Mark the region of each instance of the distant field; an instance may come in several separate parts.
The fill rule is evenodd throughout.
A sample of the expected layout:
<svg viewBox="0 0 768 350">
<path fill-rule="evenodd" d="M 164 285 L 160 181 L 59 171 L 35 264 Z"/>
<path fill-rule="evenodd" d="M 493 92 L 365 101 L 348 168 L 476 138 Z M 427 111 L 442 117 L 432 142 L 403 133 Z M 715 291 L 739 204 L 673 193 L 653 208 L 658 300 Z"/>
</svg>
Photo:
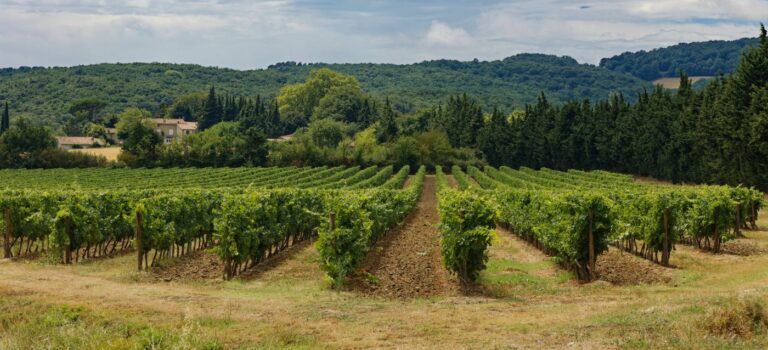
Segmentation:
<svg viewBox="0 0 768 350">
<path fill-rule="evenodd" d="M 653 81 L 653 85 L 661 85 L 665 88 L 670 89 L 676 89 L 679 87 L 680 79 L 678 76 L 673 78 L 661 78 Z M 688 78 L 693 82 L 691 83 L 696 83 L 697 81 L 709 79 L 714 78 L 711 76 L 694 76 Z"/>
<path fill-rule="evenodd" d="M 106 157 L 108 161 L 116 161 L 121 149 L 120 147 L 107 147 L 103 148 L 80 149 L 72 150 L 73 151 L 81 152 L 94 155 Z"/>
</svg>

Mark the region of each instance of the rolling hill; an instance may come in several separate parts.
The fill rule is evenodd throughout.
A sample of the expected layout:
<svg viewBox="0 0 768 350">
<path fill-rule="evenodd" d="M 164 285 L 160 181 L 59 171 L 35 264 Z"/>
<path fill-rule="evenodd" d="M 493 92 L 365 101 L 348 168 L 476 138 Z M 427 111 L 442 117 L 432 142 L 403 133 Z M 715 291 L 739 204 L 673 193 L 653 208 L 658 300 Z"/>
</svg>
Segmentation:
<svg viewBox="0 0 768 350">
<path fill-rule="evenodd" d="M 96 97 L 108 102 L 107 113 L 116 113 L 127 107 L 136 106 L 158 113 L 176 98 L 190 93 L 206 91 L 212 83 L 221 91 L 229 94 L 275 96 L 283 85 L 300 81 L 307 77 L 312 68 L 326 67 L 357 77 L 364 90 L 380 97 L 387 96 L 401 111 L 410 111 L 444 101 L 450 95 L 465 92 L 478 98 L 486 106 L 498 106 L 507 110 L 533 103 L 541 92 L 545 92 L 551 101 L 556 102 L 582 98 L 605 99 L 613 92 L 620 91 L 631 96 L 650 84 L 630 75 L 586 64 L 580 64 L 572 58 L 533 54 L 522 54 L 495 61 L 468 61 L 438 60 L 405 65 L 385 64 L 305 64 L 290 62 L 281 63 L 259 70 L 239 70 L 183 64 L 151 63 L 103 64 L 68 67 L 25 67 L 0 70 L 0 101 L 10 100 L 12 115 L 30 115 L 55 127 L 59 127 L 66 118 L 69 103 L 79 98 Z"/>
<path fill-rule="evenodd" d="M 684 43 L 664 48 L 660 48 L 649 51 L 628 52 L 609 58 L 601 59 L 600 67 L 623 73 L 627 73 L 648 81 L 679 76 L 679 71 L 683 70 L 690 76 L 700 76 L 705 77 L 731 73 L 737 67 L 740 55 L 747 46 L 754 45 L 758 43 L 756 38 L 744 38 L 739 40 L 729 41 L 715 41 Z"/>
</svg>

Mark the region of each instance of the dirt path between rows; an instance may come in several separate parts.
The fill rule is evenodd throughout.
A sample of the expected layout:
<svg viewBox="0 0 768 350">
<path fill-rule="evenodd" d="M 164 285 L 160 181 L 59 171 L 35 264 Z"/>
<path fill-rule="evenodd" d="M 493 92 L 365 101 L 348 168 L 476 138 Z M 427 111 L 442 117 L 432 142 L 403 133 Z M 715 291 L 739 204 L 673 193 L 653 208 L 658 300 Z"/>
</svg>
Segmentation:
<svg viewBox="0 0 768 350">
<path fill-rule="evenodd" d="M 404 224 L 386 235 L 376 243 L 362 265 L 362 274 L 351 279 L 349 285 L 355 290 L 368 294 L 387 297 L 402 298 L 421 297 L 452 294 L 457 290 L 456 282 L 442 266 L 440 253 L 438 219 L 435 176 L 426 176 L 423 190 L 416 208 L 407 218 Z"/>
</svg>

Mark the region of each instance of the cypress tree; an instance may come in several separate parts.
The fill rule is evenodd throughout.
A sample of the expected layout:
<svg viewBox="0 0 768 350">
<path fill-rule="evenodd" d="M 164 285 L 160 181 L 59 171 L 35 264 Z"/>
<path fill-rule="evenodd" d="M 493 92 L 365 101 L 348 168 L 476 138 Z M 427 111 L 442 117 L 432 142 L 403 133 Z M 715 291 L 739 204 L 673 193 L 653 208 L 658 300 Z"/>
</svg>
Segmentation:
<svg viewBox="0 0 768 350">
<path fill-rule="evenodd" d="M 205 109 L 202 118 L 199 123 L 198 128 L 200 130 L 204 130 L 208 128 L 221 121 L 222 121 L 222 107 L 216 95 L 215 87 L 211 86 L 210 90 L 205 103 Z"/>
<path fill-rule="evenodd" d="M 396 137 L 398 132 L 398 128 L 396 122 L 396 115 L 387 98 L 379 123 L 377 130 L 377 136 L 378 142 L 383 143 L 391 141 Z"/>
</svg>

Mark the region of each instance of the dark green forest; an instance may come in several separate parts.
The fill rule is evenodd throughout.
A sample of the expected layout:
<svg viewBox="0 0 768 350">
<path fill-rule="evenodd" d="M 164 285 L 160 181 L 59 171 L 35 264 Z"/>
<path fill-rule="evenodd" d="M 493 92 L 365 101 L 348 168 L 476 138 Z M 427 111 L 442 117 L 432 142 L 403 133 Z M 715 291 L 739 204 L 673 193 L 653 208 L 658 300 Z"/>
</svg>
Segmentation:
<svg viewBox="0 0 768 350">
<path fill-rule="evenodd" d="M 609 58 L 601 59 L 600 67 L 623 73 L 627 73 L 648 81 L 652 81 L 660 78 L 677 77 L 681 70 L 685 72 L 690 76 L 715 76 L 732 73 L 737 67 L 741 53 L 749 46 L 754 46 L 758 44 L 758 39 L 752 38 L 744 38 L 739 40 L 729 41 L 713 41 L 689 43 L 684 43 L 664 48 L 660 48 L 649 51 L 628 52 Z"/>
<path fill-rule="evenodd" d="M 356 77 L 363 90 L 380 99 L 388 98 L 398 111 L 407 112 L 439 103 L 452 94 L 468 93 L 476 97 L 485 105 L 497 105 L 505 109 L 520 108 L 526 104 L 535 102 L 539 92 L 545 92 L 553 102 L 562 102 L 572 99 L 603 99 L 611 92 L 620 91 L 630 97 L 649 84 L 631 76 L 588 65 L 579 64 L 572 58 L 526 54 L 489 62 L 433 61 L 407 65 L 379 64 L 305 64 L 290 62 L 273 65 L 267 69 L 246 71 L 190 65 L 150 63 L 89 65 L 64 68 L 21 68 L 0 70 L 0 101 L 10 101 L 11 114 L 25 115 L 44 122 L 56 129 L 64 125 L 71 102 L 83 98 L 97 98 L 108 103 L 102 113 L 118 113 L 128 107 L 138 107 L 159 115 L 178 98 L 193 93 L 205 93 L 212 84 L 221 92 L 232 95 L 254 97 L 258 95 L 268 98 L 275 97 L 282 86 L 305 80 L 311 70 L 324 67 Z"/>
</svg>

